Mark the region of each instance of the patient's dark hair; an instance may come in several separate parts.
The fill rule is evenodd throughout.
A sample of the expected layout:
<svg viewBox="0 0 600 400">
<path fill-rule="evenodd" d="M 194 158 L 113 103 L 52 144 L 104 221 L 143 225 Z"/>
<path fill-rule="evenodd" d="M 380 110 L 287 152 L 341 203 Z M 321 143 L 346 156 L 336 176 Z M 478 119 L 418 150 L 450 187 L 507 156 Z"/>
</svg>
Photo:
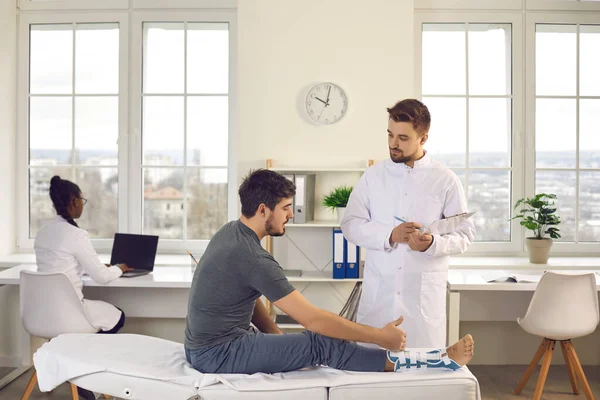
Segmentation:
<svg viewBox="0 0 600 400">
<path fill-rule="evenodd" d="M 75 198 L 81 197 L 81 191 L 78 185 L 68 180 L 61 179 L 60 176 L 55 176 L 51 178 L 49 194 L 58 215 L 62 216 L 66 220 L 73 226 L 78 227 L 77 223 L 71 217 L 67 209 L 68 204 Z"/>
<path fill-rule="evenodd" d="M 250 172 L 248 176 L 243 181 L 238 192 L 242 207 L 242 213 L 245 217 L 250 218 L 254 216 L 260 204 L 264 203 L 270 210 L 274 210 L 276 205 L 283 199 L 292 198 L 296 192 L 295 184 L 277 172 L 263 169 L 259 169 Z"/>
</svg>

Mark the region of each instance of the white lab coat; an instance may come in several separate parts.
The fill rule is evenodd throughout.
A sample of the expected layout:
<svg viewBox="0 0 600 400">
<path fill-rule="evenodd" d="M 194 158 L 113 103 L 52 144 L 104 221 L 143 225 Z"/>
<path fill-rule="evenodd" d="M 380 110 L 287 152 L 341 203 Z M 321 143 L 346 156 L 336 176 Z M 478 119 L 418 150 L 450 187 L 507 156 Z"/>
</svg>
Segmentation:
<svg viewBox="0 0 600 400">
<path fill-rule="evenodd" d="M 95 282 L 105 284 L 121 276 L 123 271 L 117 266 L 106 267 L 100 260 L 92 245 L 87 232 L 70 224 L 59 215 L 55 218 L 42 226 L 35 239 L 34 246 L 38 271 L 43 272 L 61 272 L 66 274 L 71 282 L 93 326 L 100 330 L 110 330 L 117 324 L 121 316 L 121 311 L 112 305 L 102 301 L 84 299 L 82 291 L 83 284 L 81 278 L 85 271 Z"/>
<path fill-rule="evenodd" d="M 416 161 L 413 169 L 403 163 L 395 163 L 389 159 L 368 168 L 352 192 L 341 225 L 344 235 L 349 241 L 367 249 L 362 293 L 357 314 L 357 322 L 379 328 L 403 315 L 405 317 L 401 327 L 407 332 L 407 346 L 416 348 L 443 347 L 446 342 L 446 291 L 449 255 L 465 252 L 473 241 L 476 229 L 470 219 L 465 219 L 454 233 L 442 235 L 435 234 L 433 244 L 426 252 L 411 251 L 407 244 L 388 244 L 393 228 L 402 223 L 393 217 L 397 216 L 407 221 L 418 222 L 425 228 L 436 220 L 468 211 L 464 192 L 459 178 L 450 170 L 427 155 Z"/>
</svg>

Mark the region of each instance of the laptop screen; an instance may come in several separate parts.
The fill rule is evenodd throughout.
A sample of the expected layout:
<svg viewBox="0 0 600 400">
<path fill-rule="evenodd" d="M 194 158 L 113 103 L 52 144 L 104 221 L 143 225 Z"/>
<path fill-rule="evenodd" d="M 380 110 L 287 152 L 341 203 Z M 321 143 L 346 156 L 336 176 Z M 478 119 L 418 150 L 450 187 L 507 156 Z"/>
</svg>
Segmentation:
<svg viewBox="0 0 600 400">
<path fill-rule="evenodd" d="M 115 233 L 110 265 L 125 263 L 131 268 L 152 271 L 154 266 L 159 236 L 149 235 L 127 234 L 121 233 Z"/>
</svg>

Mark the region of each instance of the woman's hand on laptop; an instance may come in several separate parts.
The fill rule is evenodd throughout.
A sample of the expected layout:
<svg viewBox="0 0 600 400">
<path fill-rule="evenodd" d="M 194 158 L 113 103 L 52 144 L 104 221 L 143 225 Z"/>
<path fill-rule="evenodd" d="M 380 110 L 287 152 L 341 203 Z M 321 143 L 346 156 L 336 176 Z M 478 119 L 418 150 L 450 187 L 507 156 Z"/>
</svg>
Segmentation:
<svg viewBox="0 0 600 400">
<path fill-rule="evenodd" d="M 128 271 L 132 271 L 135 269 L 128 267 L 129 266 L 125 263 L 117 264 L 117 266 L 121 269 L 123 273 Z"/>
</svg>

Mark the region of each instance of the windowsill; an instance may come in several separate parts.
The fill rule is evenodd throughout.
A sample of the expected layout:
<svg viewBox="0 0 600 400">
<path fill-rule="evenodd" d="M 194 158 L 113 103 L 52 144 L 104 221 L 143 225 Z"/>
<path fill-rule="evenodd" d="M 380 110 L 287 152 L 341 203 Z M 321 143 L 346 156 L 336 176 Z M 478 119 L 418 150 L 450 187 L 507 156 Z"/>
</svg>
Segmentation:
<svg viewBox="0 0 600 400">
<path fill-rule="evenodd" d="M 189 255 L 173 254 L 157 254 L 155 262 L 155 265 L 182 266 L 190 266 L 192 261 Z M 36 261 L 35 253 L 31 252 L 23 253 L 15 253 L 9 254 L 0 258 L 0 263 L 5 264 L 10 264 L 35 263 Z M 108 253 L 97 253 L 102 263 L 109 263 L 111 255 Z"/>
</svg>

